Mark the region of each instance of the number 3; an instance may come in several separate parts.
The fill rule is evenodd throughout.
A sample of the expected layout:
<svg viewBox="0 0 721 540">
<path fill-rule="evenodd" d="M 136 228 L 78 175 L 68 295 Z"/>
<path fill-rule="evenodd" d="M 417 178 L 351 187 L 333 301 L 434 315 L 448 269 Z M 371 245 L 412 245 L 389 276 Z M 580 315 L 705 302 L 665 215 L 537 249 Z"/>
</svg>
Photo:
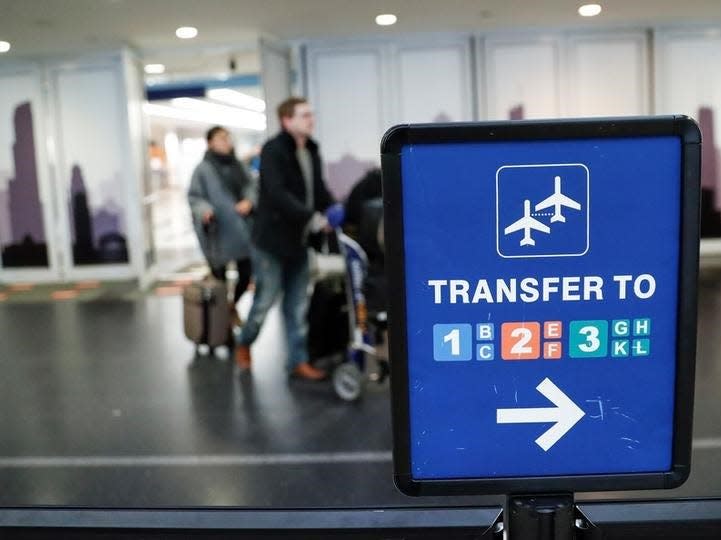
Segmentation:
<svg viewBox="0 0 721 540">
<path fill-rule="evenodd" d="M 584 335 L 586 339 L 586 343 L 582 343 L 577 346 L 583 352 L 587 353 L 591 353 L 597 351 L 600 347 L 601 343 L 599 339 L 599 329 L 594 326 L 586 326 L 579 329 L 578 333 Z"/>
</svg>

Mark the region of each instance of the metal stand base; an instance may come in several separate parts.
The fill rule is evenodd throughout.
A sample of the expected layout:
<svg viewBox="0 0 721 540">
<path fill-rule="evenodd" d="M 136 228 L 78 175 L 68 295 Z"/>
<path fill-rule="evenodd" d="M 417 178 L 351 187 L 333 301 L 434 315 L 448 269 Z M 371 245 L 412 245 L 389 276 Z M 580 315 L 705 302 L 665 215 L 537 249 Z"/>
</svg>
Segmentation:
<svg viewBox="0 0 721 540">
<path fill-rule="evenodd" d="M 508 496 L 502 513 L 493 527 L 494 538 L 498 540 L 602 540 L 601 530 L 594 526 L 575 504 L 573 494 L 556 494 L 554 495 L 522 496 Z"/>
</svg>

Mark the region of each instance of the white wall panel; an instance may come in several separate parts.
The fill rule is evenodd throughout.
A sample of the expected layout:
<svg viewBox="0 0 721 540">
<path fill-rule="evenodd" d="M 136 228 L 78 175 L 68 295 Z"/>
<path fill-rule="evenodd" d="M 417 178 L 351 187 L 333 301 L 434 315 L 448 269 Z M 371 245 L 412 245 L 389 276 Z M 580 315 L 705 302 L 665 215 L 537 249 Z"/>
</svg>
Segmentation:
<svg viewBox="0 0 721 540">
<path fill-rule="evenodd" d="M 291 75 L 290 52 L 287 48 L 261 40 L 259 45 L 260 49 L 263 93 L 266 104 L 267 134 L 272 137 L 279 131 L 280 127 L 276 112 L 277 106 L 291 95 Z"/>
<path fill-rule="evenodd" d="M 568 70 L 562 89 L 565 106 L 564 112 L 570 116 L 608 116 L 649 114 L 648 82 L 649 76 L 647 41 L 645 33 L 620 34 L 571 36 L 568 41 Z"/>
<path fill-rule="evenodd" d="M 657 111 L 662 114 L 687 114 L 698 121 L 702 135 L 702 158 L 701 177 L 702 195 L 701 218 L 701 234 L 706 240 L 702 244 L 702 255 L 721 256 L 721 127 L 721 70 L 717 68 L 721 54 L 721 37 L 715 29 L 698 29 L 694 30 L 669 30 L 656 32 L 656 99 Z"/>
<path fill-rule="evenodd" d="M 471 84 L 469 46 L 468 41 L 453 45 L 434 47 L 400 47 L 397 53 L 397 111 L 397 121 L 405 123 L 463 121 L 472 121 Z"/>
<path fill-rule="evenodd" d="M 67 66 L 54 71 L 57 119 L 56 124 L 58 157 L 58 176 L 60 183 L 59 209 L 61 214 L 67 214 L 68 238 L 75 268 L 104 264 L 125 264 L 129 262 L 128 245 L 128 214 L 127 207 L 129 185 L 135 180 L 129 148 L 125 88 L 119 61 L 116 65 L 98 66 Z"/>
<path fill-rule="evenodd" d="M 385 128 L 384 124 L 383 65 L 382 51 L 378 48 L 315 50 L 309 51 L 309 88 L 311 101 L 317 112 L 317 132 L 322 154 L 326 162 L 329 187 L 337 198 L 342 199 L 347 195 L 352 186 L 366 170 L 379 164 L 379 142 Z"/>
<path fill-rule="evenodd" d="M 721 58 L 721 37 L 709 36 L 704 33 L 699 32 L 695 34 L 658 33 L 657 38 L 656 95 L 658 112 L 662 114 L 687 114 L 696 118 L 701 105 L 717 108 L 721 107 L 721 69 L 716 68 Z M 721 135 L 716 124 L 715 136 Z"/>
<path fill-rule="evenodd" d="M 558 41 L 554 39 L 518 40 L 487 40 L 486 45 L 486 82 L 488 101 L 488 118 L 495 120 L 508 120 L 513 110 L 516 115 L 520 112 L 524 118 L 550 118 L 559 116 L 559 86 L 560 82 Z"/>
<path fill-rule="evenodd" d="M 150 127 L 143 112 L 143 104 L 146 98 L 145 91 L 143 64 L 130 50 L 124 50 L 121 56 L 121 71 L 124 82 L 124 93 L 125 107 L 122 106 L 123 95 L 121 97 L 121 120 L 125 125 L 125 145 L 119 150 L 127 157 L 125 165 L 127 184 L 126 194 L 127 206 L 127 235 L 131 240 L 128 246 L 131 261 L 143 287 L 147 286 L 151 277 L 151 268 L 156 260 L 151 217 L 146 210 L 145 198 L 146 188 L 150 183 L 151 177 L 148 153 L 150 138 Z"/>
</svg>

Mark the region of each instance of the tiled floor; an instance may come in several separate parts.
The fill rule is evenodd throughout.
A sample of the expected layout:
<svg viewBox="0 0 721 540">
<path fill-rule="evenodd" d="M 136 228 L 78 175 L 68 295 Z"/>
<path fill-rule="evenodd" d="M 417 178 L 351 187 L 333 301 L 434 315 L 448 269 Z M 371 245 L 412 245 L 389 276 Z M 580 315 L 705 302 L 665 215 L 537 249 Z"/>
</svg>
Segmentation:
<svg viewBox="0 0 721 540">
<path fill-rule="evenodd" d="M 180 297 L 148 295 L 124 300 L 4 302 L 0 304 L 0 494 L 0 505 L 66 505 L 123 507 L 232 506 L 267 508 L 381 507 L 431 505 L 500 505 L 501 497 L 409 499 L 397 492 L 392 483 L 390 408 L 388 384 L 370 384 L 360 402 L 348 404 L 336 398 L 329 383 L 306 383 L 287 380 L 283 366 L 282 326 L 278 312 L 274 310 L 254 347 L 253 375 L 239 375 L 228 357 L 195 357 L 194 348 L 183 336 Z M 721 497 L 721 319 L 721 275 L 709 274 L 701 283 L 693 466 L 690 480 L 679 489 L 667 491 L 577 495 L 578 499 Z M 249 295 L 241 299 L 242 310 L 248 310 Z M 9 291 L 2 294 L 19 295 L 30 291 Z M 72 290 L 85 295 L 87 290 L 75 286 Z"/>
</svg>

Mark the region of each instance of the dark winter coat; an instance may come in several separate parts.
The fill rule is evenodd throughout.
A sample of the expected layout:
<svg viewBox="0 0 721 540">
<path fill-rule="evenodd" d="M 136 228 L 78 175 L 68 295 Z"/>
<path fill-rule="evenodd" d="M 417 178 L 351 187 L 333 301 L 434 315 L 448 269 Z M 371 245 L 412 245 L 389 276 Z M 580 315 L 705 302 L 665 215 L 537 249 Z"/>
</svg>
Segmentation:
<svg viewBox="0 0 721 540">
<path fill-rule="evenodd" d="M 260 161 L 260 189 L 254 229 L 254 241 L 259 248 L 279 257 L 296 257 L 303 254 L 306 248 L 306 227 L 314 212 L 322 212 L 332 204 L 333 200 L 322 178 L 322 164 L 316 143 L 309 139 L 306 146 L 310 153 L 313 167 L 313 208 L 308 207 L 306 201 L 306 184 L 296 154 L 296 140 L 288 133 L 283 131 L 263 145 Z"/>
<path fill-rule="evenodd" d="M 204 160 L 196 167 L 191 180 L 188 197 L 193 217 L 194 226 L 202 250 L 211 267 L 216 268 L 224 265 L 233 260 L 250 258 L 250 231 L 249 222 L 235 210 L 235 204 L 242 199 L 248 199 L 255 205 L 257 199 L 256 186 L 241 164 L 235 160 L 232 166 L 222 163 L 218 163 L 210 153 L 206 153 Z M 214 226 L 210 231 L 216 236 L 210 237 L 208 228 L 203 226 L 202 217 L 209 209 L 214 212 Z M 233 174 L 223 168 L 224 164 Z"/>
</svg>

